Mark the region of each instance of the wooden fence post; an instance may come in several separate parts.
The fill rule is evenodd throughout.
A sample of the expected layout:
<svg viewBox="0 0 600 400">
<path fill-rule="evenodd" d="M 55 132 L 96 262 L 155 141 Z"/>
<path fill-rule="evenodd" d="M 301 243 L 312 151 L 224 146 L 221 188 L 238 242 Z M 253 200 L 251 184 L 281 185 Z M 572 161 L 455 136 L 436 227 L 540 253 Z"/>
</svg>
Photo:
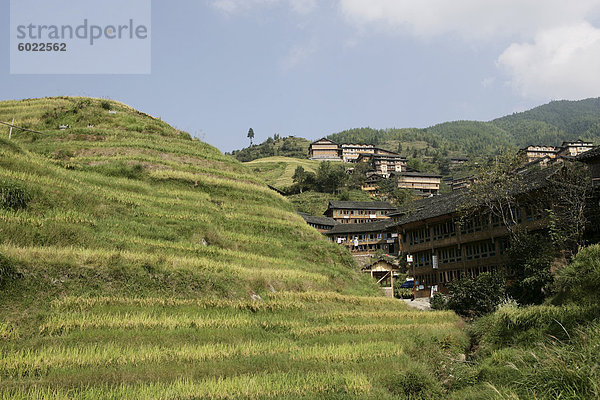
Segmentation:
<svg viewBox="0 0 600 400">
<path fill-rule="evenodd" d="M 14 118 L 13 116 L 12 122 L 10 127 L 8 139 L 10 140 L 11 139 L 12 131 L 14 123 Z"/>
</svg>

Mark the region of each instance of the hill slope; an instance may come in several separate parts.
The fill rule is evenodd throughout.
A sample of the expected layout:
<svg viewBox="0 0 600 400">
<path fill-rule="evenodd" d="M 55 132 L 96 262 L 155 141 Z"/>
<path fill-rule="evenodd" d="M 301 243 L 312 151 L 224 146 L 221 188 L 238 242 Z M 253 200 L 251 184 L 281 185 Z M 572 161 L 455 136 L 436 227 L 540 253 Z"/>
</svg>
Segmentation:
<svg viewBox="0 0 600 400">
<path fill-rule="evenodd" d="M 375 296 L 375 284 L 358 272 L 348 252 L 326 241 L 293 212 L 291 204 L 256 180 L 242 164 L 156 119 L 116 102 L 81 98 L 56 98 L 0 102 L 0 121 L 9 121 L 42 133 L 14 132 L 9 142 L 3 130 L 0 145 L 0 398 L 299 398 L 391 398 L 406 391 L 416 378 L 424 395 L 434 396 L 446 390 L 439 381 L 441 360 L 457 356 L 468 344 L 457 317 L 447 312 L 423 314 L 406 310 L 402 303 Z M 58 130 L 59 125 L 70 125 L 70 129 Z M 410 372 L 415 379 L 403 379 Z"/>
<path fill-rule="evenodd" d="M 253 174 L 262 178 L 268 184 L 279 189 L 282 189 L 290 186 L 294 183 L 292 178 L 297 167 L 301 166 L 306 171 L 316 173 L 320 162 L 312 160 L 287 157 L 267 157 L 258 159 L 245 163 L 246 166 L 251 170 Z"/>
</svg>

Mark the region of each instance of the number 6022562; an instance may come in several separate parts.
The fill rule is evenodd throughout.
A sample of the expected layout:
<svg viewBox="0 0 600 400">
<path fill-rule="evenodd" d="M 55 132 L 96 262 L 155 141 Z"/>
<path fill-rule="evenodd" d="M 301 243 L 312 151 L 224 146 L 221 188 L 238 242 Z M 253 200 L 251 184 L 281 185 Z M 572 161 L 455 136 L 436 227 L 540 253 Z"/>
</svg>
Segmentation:
<svg viewBox="0 0 600 400">
<path fill-rule="evenodd" d="M 18 43 L 18 51 L 37 52 L 52 52 L 52 51 L 56 52 L 63 51 L 61 52 L 67 51 L 66 43 Z"/>
</svg>

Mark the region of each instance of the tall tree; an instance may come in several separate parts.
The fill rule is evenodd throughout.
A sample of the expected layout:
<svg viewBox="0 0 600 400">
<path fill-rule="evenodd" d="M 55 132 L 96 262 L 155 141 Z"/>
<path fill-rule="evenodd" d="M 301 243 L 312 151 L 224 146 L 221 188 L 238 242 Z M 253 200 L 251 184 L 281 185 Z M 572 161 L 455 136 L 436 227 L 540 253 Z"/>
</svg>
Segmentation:
<svg viewBox="0 0 600 400">
<path fill-rule="evenodd" d="M 248 132 L 247 136 L 250 140 L 250 144 L 252 147 L 253 141 L 253 139 L 255 136 L 254 132 L 252 128 L 250 128 Z"/>
</svg>

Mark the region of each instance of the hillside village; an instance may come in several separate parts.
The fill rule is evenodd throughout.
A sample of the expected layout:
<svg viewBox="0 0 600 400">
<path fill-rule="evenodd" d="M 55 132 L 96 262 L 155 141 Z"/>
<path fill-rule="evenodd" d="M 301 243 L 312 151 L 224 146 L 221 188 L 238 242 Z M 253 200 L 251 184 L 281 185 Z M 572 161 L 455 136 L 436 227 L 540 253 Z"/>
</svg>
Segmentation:
<svg viewBox="0 0 600 400">
<path fill-rule="evenodd" d="M 353 255 L 362 259 L 364 264 L 370 264 L 369 257 L 391 256 L 396 258 L 395 264 L 405 263 L 399 257 L 412 257 L 407 273 L 416 281 L 418 296 L 427 297 L 438 291 L 447 292 L 446 285 L 464 276 L 477 277 L 480 273 L 497 271 L 507 266 L 506 250 L 509 246 L 509 229 L 501 217 L 476 203 L 469 204 L 469 187 L 478 181 L 475 175 L 454 185 L 450 193 L 439 194 L 440 176 L 406 170 L 406 157 L 366 144 L 339 144 L 324 138 L 310 144 L 309 150 L 310 160 L 337 161 L 348 163 L 369 163 L 374 171 L 365 175 L 365 184 L 362 189 L 376 196 L 378 182 L 384 179 L 392 180 L 400 188 L 413 190 L 417 196 L 422 198 L 397 209 L 389 203 L 381 201 L 330 201 L 324 216 L 301 215 L 307 223 L 317 229 L 331 241 L 348 249 Z M 591 197 L 587 211 L 589 222 L 586 228 L 586 243 L 600 242 L 600 205 L 600 146 L 594 147 L 592 142 L 578 140 L 565 142 L 560 146 L 527 146 L 517 152 L 521 165 L 513 173 L 522 177 L 523 185 L 515 195 L 518 200 L 513 211 L 516 216 L 514 223 L 530 232 L 548 230 L 549 219 L 535 197 L 541 196 L 550 176 L 565 164 L 582 163 L 591 173 L 590 189 L 596 193 Z M 379 284 L 384 285 L 387 295 L 393 295 L 394 274 L 400 275 L 397 268 L 388 269 L 387 280 L 376 275 Z M 365 272 L 372 272 L 372 268 L 365 268 Z"/>
</svg>

